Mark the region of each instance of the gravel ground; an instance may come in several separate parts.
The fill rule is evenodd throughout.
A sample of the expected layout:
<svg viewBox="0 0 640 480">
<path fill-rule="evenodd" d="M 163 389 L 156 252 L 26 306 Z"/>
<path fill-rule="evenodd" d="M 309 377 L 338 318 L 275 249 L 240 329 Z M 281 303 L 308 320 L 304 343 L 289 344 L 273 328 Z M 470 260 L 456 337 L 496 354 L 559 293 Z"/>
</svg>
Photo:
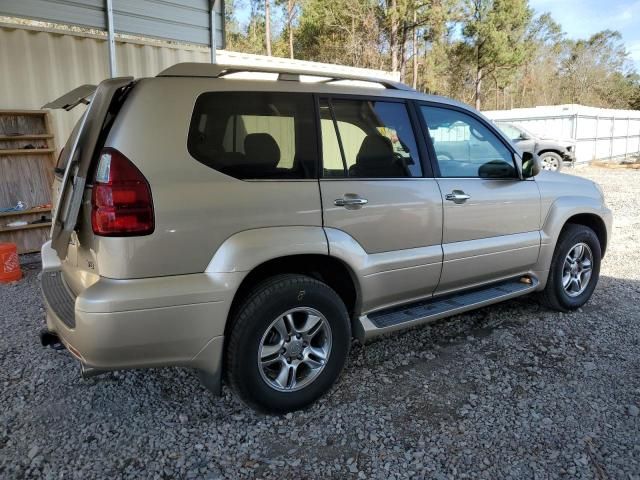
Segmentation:
<svg viewBox="0 0 640 480">
<path fill-rule="evenodd" d="M 211 397 L 189 370 L 180 369 L 116 372 L 92 380 L 80 380 L 78 366 L 68 353 L 40 348 L 37 337 L 44 316 L 39 294 L 37 256 L 24 257 L 25 280 L 11 286 L 0 286 L 0 478 L 364 478 L 555 478 L 640 479 L 640 249 L 640 171 L 583 168 L 575 172 L 601 182 L 615 217 L 615 232 L 602 268 L 600 283 L 591 301 L 580 311 L 568 315 L 547 311 L 527 297 L 353 348 L 349 365 L 336 388 L 312 408 L 281 417 L 260 415 L 242 406 L 226 387 L 221 398 Z"/>
</svg>

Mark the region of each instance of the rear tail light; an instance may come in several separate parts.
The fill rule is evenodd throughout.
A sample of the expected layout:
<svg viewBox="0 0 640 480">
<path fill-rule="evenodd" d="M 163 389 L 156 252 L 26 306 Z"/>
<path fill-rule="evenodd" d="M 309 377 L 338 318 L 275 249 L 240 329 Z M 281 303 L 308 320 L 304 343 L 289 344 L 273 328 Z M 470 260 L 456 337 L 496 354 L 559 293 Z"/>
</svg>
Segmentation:
<svg viewBox="0 0 640 480">
<path fill-rule="evenodd" d="M 151 234 L 154 230 L 154 214 L 150 186 L 146 179 L 133 163 L 117 150 L 110 148 L 104 148 L 101 153 L 95 177 L 92 194 L 92 209 L 91 218 L 93 231 L 96 235 L 107 236 L 137 236 Z"/>
</svg>

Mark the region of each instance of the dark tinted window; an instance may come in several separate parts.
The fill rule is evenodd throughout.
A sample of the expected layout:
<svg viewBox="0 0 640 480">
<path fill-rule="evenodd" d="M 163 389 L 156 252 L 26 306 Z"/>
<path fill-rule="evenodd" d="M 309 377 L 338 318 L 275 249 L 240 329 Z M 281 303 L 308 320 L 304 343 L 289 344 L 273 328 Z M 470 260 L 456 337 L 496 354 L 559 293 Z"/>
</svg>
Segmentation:
<svg viewBox="0 0 640 480">
<path fill-rule="evenodd" d="M 405 103 L 365 100 L 355 100 L 333 99 L 321 101 L 320 112 L 323 152 L 323 175 L 327 177 L 382 178 L 421 177 L 422 173 L 415 139 Z"/>
<path fill-rule="evenodd" d="M 424 117 L 435 152 L 441 177 L 516 178 L 516 171 L 511 151 L 504 144 L 493 132 L 477 119 L 470 115 L 457 110 L 436 107 L 422 106 L 421 111 Z"/>
<path fill-rule="evenodd" d="M 314 122 L 314 109 L 311 95 L 253 92 L 213 92 L 203 94 L 197 99 L 191 122 L 188 139 L 188 149 L 191 155 L 202 163 L 225 174 L 242 179 L 296 179 L 316 177 L 317 151 Z"/>
</svg>

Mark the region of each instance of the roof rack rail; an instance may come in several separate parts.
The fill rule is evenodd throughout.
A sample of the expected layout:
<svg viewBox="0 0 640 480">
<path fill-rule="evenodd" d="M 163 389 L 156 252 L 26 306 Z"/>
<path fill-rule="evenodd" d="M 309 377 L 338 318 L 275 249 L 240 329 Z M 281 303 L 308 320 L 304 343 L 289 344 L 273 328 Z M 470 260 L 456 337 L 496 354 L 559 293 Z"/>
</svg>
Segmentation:
<svg viewBox="0 0 640 480">
<path fill-rule="evenodd" d="M 186 76 L 199 77 L 221 78 L 232 73 L 246 72 L 275 73 L 279 74 L 279 80 L 299 81 L 299 75 L 326 77 L 325 83 L 334 81 L 347 80 L 352 80 L 376 83 L 392 89 L 414 91 L 411 87 L 399 82 L 381 77 L 353 74 L 322 67 L 315 69 L 299 67 L 285 66 L 234 65 L 230 64 L 215 64 L 186 62 L 176 64 L 160 72 L 157 77 L 182 77 Z"/>
</svg>

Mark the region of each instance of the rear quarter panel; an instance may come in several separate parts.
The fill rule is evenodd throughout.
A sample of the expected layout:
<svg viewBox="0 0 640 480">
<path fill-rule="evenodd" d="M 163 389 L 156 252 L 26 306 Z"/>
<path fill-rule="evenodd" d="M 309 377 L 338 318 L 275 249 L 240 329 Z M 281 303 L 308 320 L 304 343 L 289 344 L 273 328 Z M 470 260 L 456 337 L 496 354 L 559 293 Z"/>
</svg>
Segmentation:
<svg viewBox="0 0 640 480">
<path fill-rule="evenodd" d="M 314 180 L 264 181 L 242 181 L 222 174 L 196 161 L 187 151 L 187 134 L 196 98 L 203 92 L 218 90 L 225 80 L 170 78 L 142 79 L 131 93 L 109 135 L 105 145 L 119 150 L 137 166 L 150 183 L 155 213 L 155 230 L 150 236 L 115 238 L 93 236 L 84 240 L 82 247 L 95 251 L 96 268 L 101 276 L 112 278 L 135 278 L 203 272 L 219 246 L 228 238 L 240 231 L 273 226 L 322 226 L 318 183 Z"/>
</svg>

